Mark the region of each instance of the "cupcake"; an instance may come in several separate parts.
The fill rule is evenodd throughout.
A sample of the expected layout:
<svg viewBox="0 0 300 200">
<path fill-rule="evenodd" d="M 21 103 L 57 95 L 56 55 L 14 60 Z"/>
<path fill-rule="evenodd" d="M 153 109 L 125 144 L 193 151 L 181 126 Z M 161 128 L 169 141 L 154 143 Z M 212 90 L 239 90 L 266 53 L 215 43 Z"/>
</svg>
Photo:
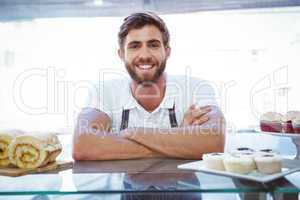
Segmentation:
<svg viewBox="0 0 300 200">
<path fill-rule="evenodd" d="M 290 111 L 288 112 L 287 113 L 287 114 L 283 116 L 281 122 L 282 120 L 282 127 L 284 132 L 289 133 L 294 133 L 293 127 L 292 124 L 292 120 L 293 120 L 300 117 L 300 112 L 298 111 Z"/>
<path fill-rule="evenodd" d="M 236 173 L 243 174 L 247 174 L 251 172 L 256 169 L 256 165 L 255 165 L 253 153 L 252 155 L 236 154 L 229 154 L 225 156 L 224 155 L 224 160 L 223 160 L 226 171 Z"/>
<path fill-rule="evenodd" d="M 258 170 L 260 173 L 267 174 L 271 174 L 281 172 L 282 162 L 281 156 L 277 154 L 269 153 L 264 153 L 260 154 L 257 154 L 254 159 Z"/>
<path fill-rule="evenodd" d="M 239 154 L 247 154 L 245 155 L 249 154 L 253 154 L 255 151 L 253 149 L 246 147 L 238 147 L 238 148 L 232 151 L 231 153 L 234 154 L 238 153 Z"/>
<path fill-rule="evenodd" d="M 207 167 L 205 168 L 217 170 L 224 171 L 225 169 L 223 162 L 223 160 L 224 154 L 222 153 L 211 153 L 207 154 L 204 154 L 203 157 L 204 165 Z"/>
<path fill-rule="evenodd" d="M 269 132 L 281 132 L 282 128 L 281 119 L 282 119 L 282 115 L 280 113 L 272 112 L 268 112 L 264 114 L 263 114 L 260 119 L 260 126 L 262 131 Z"/>
<path fill-rule="evenodd" d="M 292 120 L 292 124 L 294 132 L 295 133 L 300 134 L 300 117 L 297 118 Z"/>
<path fill-rule="evenodd" d="M 266 149 L 268 148 L 264 149 L 261 149 L 257 152 L 259 153 L 266 154 L 264 153 L 278 154 L 280 154 L 272 149 Z"/>
</svg>

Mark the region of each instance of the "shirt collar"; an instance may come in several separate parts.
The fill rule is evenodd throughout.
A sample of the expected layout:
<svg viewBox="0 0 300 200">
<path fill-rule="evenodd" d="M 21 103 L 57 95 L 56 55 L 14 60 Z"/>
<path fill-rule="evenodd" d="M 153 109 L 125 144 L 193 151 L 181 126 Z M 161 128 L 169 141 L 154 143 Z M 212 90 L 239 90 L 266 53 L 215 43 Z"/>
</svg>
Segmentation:
<svg viewBox="0 0 300 200">
<path fill-rule="evenodd" d="M 159 108 L 168 109 L 173 108 L 173 107 L 175 103 L 175 99 L 172 90 L 171 84 L 168 76 L 166 76 L 166 88 L 164 97 L 160 105 L 159 104 Z M 141 107 L 141 106 L 136 100 L 133 96 L 131 90 L 130 85 L 130 81 L 128 81 L 128 83 L 126 86 L 127 95 L 126 102 L 123 103 L 123 109 L 132 109 Z"/>
</svg>

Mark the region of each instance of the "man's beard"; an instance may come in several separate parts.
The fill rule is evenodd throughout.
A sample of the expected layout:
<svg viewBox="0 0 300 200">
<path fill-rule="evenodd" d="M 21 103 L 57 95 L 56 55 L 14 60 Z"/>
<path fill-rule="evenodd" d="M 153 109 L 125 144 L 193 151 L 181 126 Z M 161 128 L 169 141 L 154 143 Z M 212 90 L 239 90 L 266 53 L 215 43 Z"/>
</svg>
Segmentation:
<svg viewBox="0 0 300 200">
<path fill-rule="evenodd" d="M 150 78 L 142 78 L 138 76 L 134 69 L 132 69 L 128 63 L 125 63 L 125 66 L 131 78 L 139 84 L 143 84 L 144 86 L 151 85 L 156 82 L 163 73 L 165 69 L 166 65 L 166 60 L 164 60 L 155 72 L 154 75 Z"/>
</svg>

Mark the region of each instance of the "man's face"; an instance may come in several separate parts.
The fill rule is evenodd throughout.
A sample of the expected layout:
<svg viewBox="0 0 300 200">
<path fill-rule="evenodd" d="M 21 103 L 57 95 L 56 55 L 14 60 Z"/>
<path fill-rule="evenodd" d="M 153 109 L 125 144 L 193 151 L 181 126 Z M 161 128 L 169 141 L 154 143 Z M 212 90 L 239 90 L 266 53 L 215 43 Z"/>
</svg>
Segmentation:
<svg viewBox="0 0 300 200">
<path fill-rule="evenodd" d="M 154 82 L 161 76 L 164 71 L 166 64 L 166 62 L 170 54 L 170 47 L 165 48 L 163 44 L 162 34 L 158 28 L 152 25 L 147 25 L 139 29 L 134 29 L 129 32 L 125 39 L 124 43 L 123 48 L 119 50 L 119 54 L 121 58 L 124 62 L 128 72 L 133 80 L 135 80 L 138 84 L 145 83 Z"/>
</svg>

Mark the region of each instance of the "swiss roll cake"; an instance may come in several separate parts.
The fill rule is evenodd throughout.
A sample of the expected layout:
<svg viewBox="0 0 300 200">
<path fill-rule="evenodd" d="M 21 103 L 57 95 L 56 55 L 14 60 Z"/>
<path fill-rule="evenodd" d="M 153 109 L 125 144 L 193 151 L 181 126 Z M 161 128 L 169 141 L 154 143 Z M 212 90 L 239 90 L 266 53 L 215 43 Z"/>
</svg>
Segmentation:
<svg viewBox="0 0 300 200">
<path fill-rule="evenodd" d="M 55 161 L 56 157 L 61 153 L 62 149 L 60 142 L 55 134 L 24 134 L 26 135 L 16 136 L 9 146 L 9 158 L 10 162 L 20 168 L 33 169 L 46 165 L 47 163 Z"/>
<path fill-rule="evenodd" d="M 10 160 L 9 159 L 9 153 L 8 148 L 10 144 L 16 136 L 22 134 L 23 132 L 19 130 L 0 130 L 0 166 L 5 167 L 11 164 Z"/>
</svg>

